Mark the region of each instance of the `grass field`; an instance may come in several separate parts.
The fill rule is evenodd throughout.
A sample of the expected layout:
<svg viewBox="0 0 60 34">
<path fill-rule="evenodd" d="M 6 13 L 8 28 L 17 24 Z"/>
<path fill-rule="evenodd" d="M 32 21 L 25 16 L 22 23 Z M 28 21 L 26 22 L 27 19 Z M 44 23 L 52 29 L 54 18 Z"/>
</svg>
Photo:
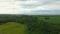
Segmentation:
<svg viewBox="0 0 60 34">
<path fill-rule="evenodd" d="M 46 21 L 52 23 L 54 23 L 59 24 L 60 22 L 60 16 L 45 16 L 50 18 L 49 19 L 45 19 L 43 18 L 46 18 L 41 16 L 41 19 L 44 19 Z"/>
<path fill-rule="evenodd" d="M 13 22 L 8 22 L 8 23 L 1 25 L 0 26 L 0 34 L 25 34 L 26 32 L 25 31 L 27 27 L 26 26 L 26 25 L 21 24 Z"/>
</svg>

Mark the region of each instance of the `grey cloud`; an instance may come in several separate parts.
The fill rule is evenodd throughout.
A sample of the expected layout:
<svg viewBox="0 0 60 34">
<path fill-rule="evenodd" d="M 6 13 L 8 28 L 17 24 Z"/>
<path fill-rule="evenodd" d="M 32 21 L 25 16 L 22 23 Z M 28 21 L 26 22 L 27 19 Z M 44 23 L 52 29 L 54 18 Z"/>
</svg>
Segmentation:
<svg viewBox="0 0 60 34">
<path fill-rule="evenodd" d="M 32 14 L 32 15 L 60 15 L 60 10 L 32 10 L 31 13 L 29 13 L 29 14 Z M 27 14 L 28 14 L 28 13 Z"/>
<path fill-rule="evenodd" d="M 17 1 L 28 1 L 26 0 L 14 0 Z"/>
</svg>

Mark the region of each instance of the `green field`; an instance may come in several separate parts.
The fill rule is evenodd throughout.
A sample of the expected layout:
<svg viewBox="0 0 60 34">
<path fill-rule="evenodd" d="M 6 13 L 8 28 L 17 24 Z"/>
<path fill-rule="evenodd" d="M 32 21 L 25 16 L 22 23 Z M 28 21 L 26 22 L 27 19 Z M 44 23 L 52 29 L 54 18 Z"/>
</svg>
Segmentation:
<svg viewBox="0 0 60 34">
<path fill-rule="evenodd" d="M 25 32 L 27 28 L 26 25 L 21 24 L 13 22 L 8 22 L 8 23 L 1 25 L 0 26 L 0 34 L 25 34 L 27 32 Z"/>
<path fill-rule="evenodd" d="M 60 34 L 60 16 L 59 15 L 57 16 L 53 15 L 52 17 L 51 15 L 49 16 L 35 15 L 0 15 L 0 34 Z"/>
<path fill-rule="evenodd" d="M 42 17 L 41 15 L 41 18 L 48 22 L 52 23 L 56 23 L 56 24 L 60 23 L 60 16 L 45 16 L 48 17 L 50 18 L 48 19 L 44 19 L 45 17 L 44 16 Z"/>
</svg>

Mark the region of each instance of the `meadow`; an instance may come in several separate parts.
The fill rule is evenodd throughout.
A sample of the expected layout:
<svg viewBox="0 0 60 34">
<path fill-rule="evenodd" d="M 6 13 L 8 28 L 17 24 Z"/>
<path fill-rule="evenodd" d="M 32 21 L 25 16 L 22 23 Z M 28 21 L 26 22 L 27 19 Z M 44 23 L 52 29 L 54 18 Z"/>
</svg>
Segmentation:
<svg viewBox="0 0 60 34">
<path fill-rule="evenodd" d="M 25 34 L 26 32 L 25 31 L 27 27 L 26 26 L 26 25 L 21 24 L 13 22 L 8 22 L 8 23 L 1 25 L 0 26 L 0 34 Z"/>
<path fill-rule="evenodd" d="M 60 34 L 60 16 L 58 15 L 0 15 L 0 34 Z"/>
</svg>

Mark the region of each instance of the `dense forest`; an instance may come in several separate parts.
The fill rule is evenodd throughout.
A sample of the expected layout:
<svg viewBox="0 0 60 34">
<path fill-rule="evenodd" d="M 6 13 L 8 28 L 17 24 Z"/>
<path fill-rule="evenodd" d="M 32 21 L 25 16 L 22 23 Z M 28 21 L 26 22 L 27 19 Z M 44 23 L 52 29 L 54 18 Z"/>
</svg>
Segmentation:
<svg viewBox="0 0 60 34">
<path fill-rule="evenodd" d="M 22 24 L 26 24 L 27 26 L 27 30 L 26 31 L 27 33 L 25 34 L 60 34 L 60 16 L 55 16 L 57 15 L 53 16 L 48 16 L 44 15 L 46 16 L 42 15 L 44 16 L 40 15 L 0 15 L 0 25 L 6 24 L 6 23 L 10 22 L 14 22 Z"/>
</svg>

